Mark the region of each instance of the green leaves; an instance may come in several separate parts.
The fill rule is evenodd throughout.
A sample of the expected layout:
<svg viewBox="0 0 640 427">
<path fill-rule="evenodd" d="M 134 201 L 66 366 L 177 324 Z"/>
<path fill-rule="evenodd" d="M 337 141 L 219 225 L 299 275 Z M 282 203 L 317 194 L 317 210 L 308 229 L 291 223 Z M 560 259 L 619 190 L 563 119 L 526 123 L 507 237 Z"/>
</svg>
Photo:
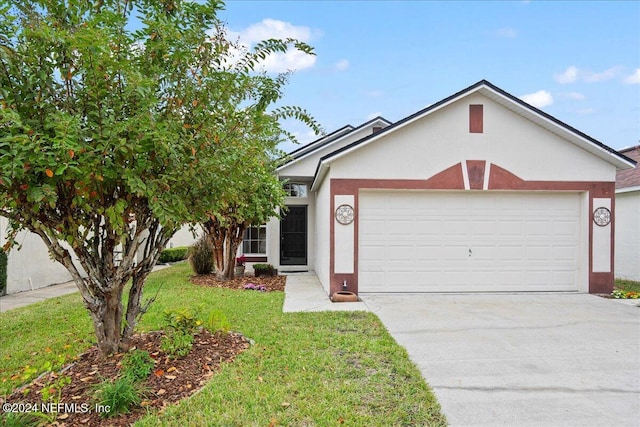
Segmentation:
<svg viewBox="0 0 640 427">
<path fill-rule="evenodd" d="M 95 288 L 82 293 L 88 308 L 104 302 L 105 292 L 120 289 L 134 275 L 133 250 L 143 232 L 155 233 L 157 246 L 151 245 L 143 264 L 146 268 L 178 225 L 203 221 L 211 215 L 233 214 L 224 220 L 243 224 L 264 222 L 285 199 L 275 172 L 278 143 L 287 136 L 278 122 L 282 118 L 295 118 L 319 130 L 313 119 L 300 107 L 273 108 L 283 96 L 288 74 L 272 76 L 253 72 L 257 64 L 271 54 L 294 48 L 313 55 L 313 48 L 295 40 L 267 40 L 237 58 L 238 47 L 228 40 L 216 14 L 222 7 L 222 2 L 177 0 L 166 2 L 147 0 L 89 2 L 82 0 L 0 0 L 0 119 L 0 212 L 13 220 L 12 226 L 37 232 L 50 247 L 54 257 L 73 273 L 73 268 L 57 241 L 69 243 Z M 127 259 L 113 261 L 124 252 Z M 136 18 L 140 25 L 129 25 Z"/>
</svg>

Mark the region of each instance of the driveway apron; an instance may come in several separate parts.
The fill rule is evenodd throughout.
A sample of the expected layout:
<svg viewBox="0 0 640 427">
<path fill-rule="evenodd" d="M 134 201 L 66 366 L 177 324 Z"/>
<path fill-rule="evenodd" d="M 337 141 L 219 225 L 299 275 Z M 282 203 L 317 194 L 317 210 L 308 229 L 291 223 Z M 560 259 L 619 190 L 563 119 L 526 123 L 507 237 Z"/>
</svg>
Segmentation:
<svg viewBox="0 0 640 427">
<path fill-rule="evenodd" d="M 436 394 L 451 426 L 640 426 L 640 307 L 584 294 L 362 294 L 362 298 L 371 311 L 377 314 L 397 341 L 404 346 Z"/>
</svg>

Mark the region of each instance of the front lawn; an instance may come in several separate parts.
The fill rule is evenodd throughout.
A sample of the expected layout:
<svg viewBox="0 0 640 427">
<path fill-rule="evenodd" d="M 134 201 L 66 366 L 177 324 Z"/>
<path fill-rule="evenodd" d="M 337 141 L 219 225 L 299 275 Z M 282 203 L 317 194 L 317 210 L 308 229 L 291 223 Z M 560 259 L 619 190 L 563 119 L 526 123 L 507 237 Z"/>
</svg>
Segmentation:
<svg viewBox="0 0 640 427">
<path fill-rule="evenodd" d="M 215 375 L 200 392 L 159 414 L 150 414 L 135 425 L 145 426 L 164 425 L 173 426 L 230 425 L 238 426 L 297 425 L 447 425 L 434 396 L 405 352 L 390 336 L 377 317 L 370 313 L 282 313 L 283 293 L 244 291 L 195 286 L 189 282 L 190 269 L 185 263 L 151 274 L 145 295 L 155 295 L 159 289 L 157 301 L 143 318 L 139 330 L 158 330 L 163 323 L 163 310 L 204 305 L 206 310 L 220 310 L 226 314 L 234 330 L 255 341 L 254 345 Z M 0 314 L 0 397 L 24 381 L 26 365 L 40 367 L 62 355 L 70 357 L 86 350 L 93 340 L 91 324 L 77 293 Z"/>
</svg>

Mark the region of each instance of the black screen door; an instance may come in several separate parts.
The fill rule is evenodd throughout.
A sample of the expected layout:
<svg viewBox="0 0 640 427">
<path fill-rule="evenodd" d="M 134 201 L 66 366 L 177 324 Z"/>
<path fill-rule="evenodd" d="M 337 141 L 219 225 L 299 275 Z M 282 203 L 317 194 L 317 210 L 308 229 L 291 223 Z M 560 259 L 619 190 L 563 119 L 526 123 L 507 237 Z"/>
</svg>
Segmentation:
<svg viewBox="0 0 640 427">
<path fill-rule="evenodd" d="M 288 206 L 288 210 L 285 217 L 281 220 L 280 229 L 280 265 L 307 265 L 307 206 Z"/>
</svg>

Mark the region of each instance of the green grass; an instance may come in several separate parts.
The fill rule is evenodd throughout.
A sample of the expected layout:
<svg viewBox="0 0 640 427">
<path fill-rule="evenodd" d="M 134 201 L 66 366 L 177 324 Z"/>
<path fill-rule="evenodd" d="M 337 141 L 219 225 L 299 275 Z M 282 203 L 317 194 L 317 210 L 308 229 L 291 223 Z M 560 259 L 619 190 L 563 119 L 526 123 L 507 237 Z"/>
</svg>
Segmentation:
<svg viewBox="0 0 640 427">
<path fill-rule="evenodd" d="M 624 291 L 631 292 L 635 292 L 640 293 L 640 282 L 637 282 L 629 280 L 619 279 L 615 279 L 614 287 L 615 285 L 615 287 Z"/>
<path fill-rule="evenodd" d="M 375 315 L 368 313 L 331 312 L 323 313 L 282 313 L 283 293 L 261 293 L 197 287 L 188 283 L 189 267 L 183 264 L 151 274 L 144 295 L 154 295 L 160 287 L 157 301 L 143 318 L 138 330 L 154 330 L 162 327 L 164 309 L 204 306 L 204 311 L 219 310 L 227 316 L 233 329 L 254 340 L 255 344 L 212 378 L 203 389 L 190 398 L 168 408 L 161 414 L 150 414 L 135 426 L 182 426 L 219 425 L 223 426 L 314 425 L 390 426 L 401 425 L 447 425 L 435 398 L 402 347 L 398 346 Z M 75 355 L 89 346 L 92 338 L 90 323 L 77 295 L 69 295 L 40 304 L 10 311 L 0 315 L 0 327 L 3 343 L 0 353 L 0 379 L 20 372 L 25 363 L 38 364 L 45 360 L 47 355 L 63 350 Z M 4 344 L 7 326 L 20 333 L 18 338 L 9 333 L 10 343 Z M 5 393 L 19 381 L 0 382 Z M 13 354 L 19 347 L 29 342 L 29 349 Z M 61 323 L 51 322 L 51 318 L 68 319 Z M 66 335 L 73 328 L 73 336 Z"/>
</svg>

